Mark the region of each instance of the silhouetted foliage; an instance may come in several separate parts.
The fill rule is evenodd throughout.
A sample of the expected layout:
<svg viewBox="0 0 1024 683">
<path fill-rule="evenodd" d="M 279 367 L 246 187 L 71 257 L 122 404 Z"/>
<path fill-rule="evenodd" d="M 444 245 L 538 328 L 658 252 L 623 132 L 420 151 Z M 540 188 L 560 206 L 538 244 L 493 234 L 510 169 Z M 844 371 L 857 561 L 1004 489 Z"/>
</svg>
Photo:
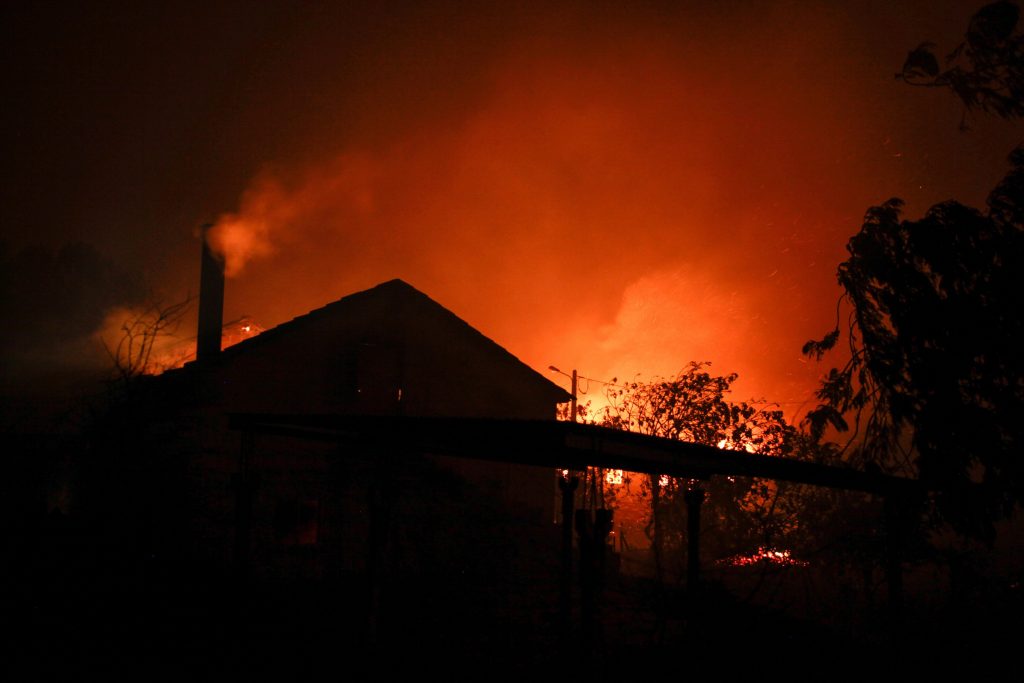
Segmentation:
<svg viewBox="0 0 1024 683">
<path fill-rule="evenodd" d="M 827 461 L 833 450 L 809 440 L 785 420 L 781 410 L 761 408 L 746 402 L 731 402 L 728 397 L 737 374 L 718 376 L 707 371 L 708 363 L 693 362 L 674 378 L 614 386 L 608 391 L 609 406 L 595 416 L 597 424 L 667 438 L 759 454 Z M 803 509 L 815 499 L 810 487 L 762 479 L 716 477 L 698 484 L 708 492 L 702 526 L 713 532 L 704 537 L 705 553 L 709 559 L 719 559 L 781 544 L 790 545 L 796 535 L 807 531 L 802 525 Z M 651 517 L 646 532 L 652 544 L 656 571 L 660 577 L 672 574 L 672 559 L 679 559 L 678 568 L 685 566 L 685 492 L 696 483 L 665 476 L 643 476 L 640 491 L 651 499 Z"/>
<path fill-rule="evenodd" d="M 945 57 L 942 66 L 933 51 L 936 46 L 926 41 L 910 52 L 901 70 L 895 77 L 915 86 L 948 88 L 963 102 L 965 109 L 961 127 L 966 127 L 966 116 L 975 109 L 1009 119 L 1024 117 L 1024 36 L 1018 32 L 1019 8 L 1015 3 L 1003 0 L 982 7 L 971 19 L 964 41 Z"/>
<path fill-rule="evenodd" d="M 115 346 L 104 345 L 113 367 L 115 383 L 125 388 L 142 375 L 157 373 L 167 368 L 159 366 L 154 357 L 154 350 L 162 338 L 173 335 L 193 304 L 193 297 L 190 295 L 180 301 L 168 304 L 153 299 L 143 307 L 127 314 L 120 328 L 121 334 Z"/>
<path fill-rule="evenodd" d="M 846 430 L 845 414 L 852 414 L 864 437 L 853 459 L 889 471 L 917 476 L 940 491 L 937 509 L 941 518 L 974 535 L 991 535 L 991 520 L 1009 513 L 1014 504 L 1024 500 L 1024 459 L 1019 451 L 1024 427 L 1022 366 L 1024 291 L 1024 149 L 1019 148 L 1009 157 L 1013 168 L 990 194 L 985 212 L 951 201 L 934 206 L 918 221 L 901 219 L 902 202 L 896 198 L 868 210 L 862 229 L 848 243 L 849 258 L 839 266 L 838 279 L 851 310 L 845 326 L 850 356 L 844 366 L 829 371 L 816 395 L 822 402 L 807 418 L 812 434 L 820 436 L 828 425 Z M 821 340 L 806 343 L 803 352 L 818 359 L 837 344 L 841 332 L 839 323 Z"/>
<path fill-rule="evenodd" d="M 788 429 L 780 411 L 765 411 L 744 402 L 732 403 L 726 397 L 737 377 L 735 373 L 723 376 L 713 375 L 706 370 L 710 362 L 691 362 L 687 368 L 672 379 L 659 379 L 647 383 L 635 382 L 612 388 L 607 392 L 610 404 L 598 418 L 605 426 L 678 440 L 715 446 L 721 443 L 750 445 L 752 452 L 782 454 L 787 447 L 783 435 Z"/>
</svg>

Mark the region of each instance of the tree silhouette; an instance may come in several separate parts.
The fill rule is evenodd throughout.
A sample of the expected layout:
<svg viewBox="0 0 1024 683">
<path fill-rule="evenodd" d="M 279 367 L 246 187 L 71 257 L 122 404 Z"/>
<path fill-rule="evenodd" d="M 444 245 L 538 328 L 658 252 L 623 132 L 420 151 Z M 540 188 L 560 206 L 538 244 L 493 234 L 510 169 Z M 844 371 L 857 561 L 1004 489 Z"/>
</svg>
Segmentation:
<svg viewBox="0 0 1024 683">
<path fill-rule="evenodd" d="M 120 330 L 121 334 L 116 344 L 112 346 L 104 342 L 104 347 L 112 363 L 115 382 L 127 386 L 140 376 L 160 372 L 167 368 L 159 365 L 154 357 L 154 352 L 159 342 L 165 337 L 173 335 L 193 304 L 193 297 L 190 295 L 180 301 L 169 304 L 152 299 L 143 307 L 128 314 L 123 321 Z"/>
<path fill-rule="evenodd" d="M 806 417 L 813 436 L 820 437 L 828 425 L 844 432 L 849 427 L 845 417 L 852 414 L 860 447 L 850 456 L 856 463 L 919 477 L 936 491 L 933 520 L 949 522 L 961 532 L 991 541 L 994 520 L 1009 514 L 1024 498 L 1024 463 L 1019 452 L 1024 421 L 1024 381 L 1021 374 L 1024 244 L 1024 148 L 1018 147 L 1008 157 L 1012 168 L 988 196 L 986 212 L 951 201 L 934 206 L 918 221 L 901 220 L 902 201 L 896 198 L 868 210 L 861 231 L 848 242 L 849 258 L 838 266 L 838 280 L 843 289 L 834 330 L 804 345 L 804 354 L 819 359 L 837 344 L 844 327 L 851 357 L 842 367 L 830 370 L 816 395 L 823 402 Z M 947 57 L 942 71 L 928 42 L 911 51 L 898 77 L 913 85 L 950 88 L 964 103 L 965 114 L 975 109 L 1009 119 L 1024 116 L 1024 37 L 1017 33 L 1019 9 L 1015 3 L 1002 1 L 982 7 L 971 19 L 964 41 Z M 839 322 L 843 302 L 851 307 L 845 327 Z"/>
<path fill-rule="evenodd" d="M 1024 424 L 1022 367 L 1024 291 L 1024 150 L 1017 148 L 1010 157 L 1013 168 L 991 194 L 985 212 L 951 201 L 934 206 L 918 221 L 900 220 L 901 200 L 893 199 L 868 211 L 862 229 L 848 244 L 849 258 L 839 266 L 838 279 L 851 310 L 845 327 L 851 356 L 844 366 L 830 370 L 817 393 L 822 403 L 807 416 L 813 434 L 820 435 L 829 424 L 843 431 L 848 427 L 844 415 L 852 412 L 864 439 L 854 458 L 889 471 L 915 475 L 939 490 L 939 511 L 944 519 L 975 535 L 991 535 L 990 520 L 1008 514 L 1014 504 L 1023 500 L 1024 463 L 1019 452 Z M 838 342 L 841 330 L 839 324 L 821 340 L 806 343 L 803 352 L 818 359 Z"/>
<path fill-rule="evenodd" d="M 982 7 L 971 19 L 965 38 L 945 59 L 942 67 L 933 51 L 936 46 L 926 41 L 911 51 L 896 78 L 914 86 L 948 88 L 962 101 L 965 111 L 960 127 L 965 128 L 967 115 L 975 110 L 1011 119 L 1024 116 L 1024 35 L 1018 33 L 1019 8 L 1015 3 L 1003 0 Z"/>
<path fill-rule="evenodd" d="M 609 405 L 594 416 L 597 424 L 655 436 L 765 455 L 825 459 L 829 450 L 812 443 L 786 422 L 780 410 L 763 409 L 746 402 L 731 402 L 728 397 L 737 374 L 719 376 L 708 372 L 709 363 L 691 362 L 687 368 L 672 378 L 612 386 L 608 392 Z M 717 477 L 700 485 L 709 493 L 703 521 L 717 533 L 704 537 L 711 543 L 705 549 L 708 557 L 719 558 L 785 542 L 797 530 L 803 504 L 808 500 L 804 486 L 758 479 Z M 652 546 L 656 574 L 660 581 L 672 573 L 670 558 L 680 560 L 679 567 L 685 566 L 685 494 L 693 482 L 654 475 L 643 475 L 640 492 L 651 499 L 651 516 L 646 531 Z"/>
</svg>

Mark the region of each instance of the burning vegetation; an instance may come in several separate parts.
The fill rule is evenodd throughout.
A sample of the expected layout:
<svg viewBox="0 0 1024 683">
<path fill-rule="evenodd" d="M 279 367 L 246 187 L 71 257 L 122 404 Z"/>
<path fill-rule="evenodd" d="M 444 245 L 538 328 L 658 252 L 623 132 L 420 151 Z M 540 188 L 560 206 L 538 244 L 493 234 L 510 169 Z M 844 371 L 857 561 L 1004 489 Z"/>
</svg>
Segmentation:
<svg viewBox="0 0 1024 683">
<path fill-rule="evenodd" d="M 98 336 L 101 343 L 107 351 L 117 375 L 122 378 L 140 375 L 156 375 L 182 366 L 196 359 L 196 336 L 179 334 L 180 326 L 192 307 L 192 299 L 168 306 L 153 304 L 143 308 L 117 309 L 109 314 Z M 222 348 L 227 348 L 258 335 L 265 329 L 252 318 L 245 316 L 224 324 L 222 328 Z"/>
<path fill-rule="evenodd" d="M 810 550 L 819 540 L 806 519 L 826 520 L 836 509 L 828 494 L 814 487 L 769 479 L 722 475 L 702 482 L 665 475 L 594 469 L 585 474 L 581 493 L 583 505 L 608 506 L 616 512 L 615 535 L 620 550 L 649 552 L 655 574 L 665 582 L 679 576 L 687 562 L 688 500 L 692 492 L 700 492 L 704 510 L 700 524 L 706 553 L 717 566 L 751 566 L 765 563 L 778 566 L 807 566 L 797 553 Z M 675 377 L 619 384 L 614 380 L 606 386 L 605 405 L 595 412 L 589 402 L 577 408 L 593 424 L 759 456 L 783 457 L 822 463 L 835 462 L 834 446 L 812 440 L 787 421 L 777 407 L 731 401 L 729 397 L 736 375 L 713 375 L 707 363 L 692 363 Z"/>
<path fill-rule="evenodd" d="M 770 564 L 782 566 L 797 566 L 802 567 L 809 566 L 809 562 L 794 558 L 790 550 L 771 548 L 761 546 L 753 553 L 745 555 L 740 555 L 716 561 L 719 564 L 725 564 L 737 567 L 743 567 L 764 564 Z"/>
</svg>

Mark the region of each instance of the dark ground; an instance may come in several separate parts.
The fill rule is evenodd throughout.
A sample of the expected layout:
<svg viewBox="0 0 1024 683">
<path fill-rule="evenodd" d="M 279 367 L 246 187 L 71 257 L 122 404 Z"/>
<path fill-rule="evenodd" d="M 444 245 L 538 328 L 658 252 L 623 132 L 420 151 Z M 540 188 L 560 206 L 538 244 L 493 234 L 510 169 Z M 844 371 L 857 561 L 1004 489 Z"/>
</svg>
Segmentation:
<svg viewBox="0 0 1024 683">
<path fill-rule="evenodd" d="M 1024 629 L 1024 592 L 1020 580 L 977 577 L 953 594 L 947 585 L 916 583 L 908 571 L 906 606 L 898 617 L 889 612 L 883 590 L 870 601 L 843 591 L 844 578 L 818 568 L 776 570 L 758 585 L 758 567 L 736 571 L 709 567 L 701 599 L 691 598 L 681 585 L 662 588 L 641 573 L 609 573 L 599 607 L 598 630 L 586 638 L 576 591 L 571 629 L 566 634 L 560 618 L 556 571 L 513 571 L 427 574 L 393 566 L 381 580 L 378 607 L 371 611 L 369 580 L 364 572 L 317 581 L 241 582 L 201 575 L 180 562 L 126 551 L 119 540 L 101 536 L 86 519 L 42 510 L 43 501 L 32 489 L 33 473 L 22 467 L 23 478 L 7 480 L 3 498 L 14 526 L 8 530 L 3 613 L 11 627 L 5 680 L 52 680 L 89 675 L 107 680 L 196 679 L 354 680 L 427 679 L 438 675 L 444 680 L 643 680 L 655 675 L 814 680 L 849 680 L 890 675 L 984 678 L 1003 667 L 1019 673 Z"/>
<path fill-rule="evenodd" d="M 1005 664 L 1017 668 L 1022 633 L 1022 603 L 1019 586 L 997 604 L 968 604 L 923 615 L 910 613 L 898 621 L 880 614 L 853 633 L 846 625 L 824 624 L 790 617 L 780 610 L 741 602 L 717 584 L 708 584 L 701 601 L 690 599 L 683 591 L 658 591 L 651 580 L 622 577 L 610 579 L 601 604 L 600 633 L 587 643 L 580 628 L 578 609 L 568 639 L 561 630 L 554 591 L 542 589 L 529 606 L 509 595 L 435 579 L 425 583 L 393 577 L 381 597 L 375 634 L 371 634 L 365 577 L 348 577 L 341 586 L 321 582 L 268 584 L 242 591 L 234 584 L 171 584 L 125 589 L 101 580 L 88 586 L 70 572 L 38 571 L 9 606 L 17 628 L 16 657 L 7 662 L 37 680 L 89 673 L 102 678 L 144 680 L 168 678 L 314 680 L 368 680 L 441 676 L 443 680 L 550 680 L 567 674 L 569 680 L 636 680 L 666 672 L 679 677 L 699 673 L 730 679 L 749 676 L 802 680 L 849 679 L 886 672 L 949 677 L 960 672 L 974 679 Z"/>
</svg>

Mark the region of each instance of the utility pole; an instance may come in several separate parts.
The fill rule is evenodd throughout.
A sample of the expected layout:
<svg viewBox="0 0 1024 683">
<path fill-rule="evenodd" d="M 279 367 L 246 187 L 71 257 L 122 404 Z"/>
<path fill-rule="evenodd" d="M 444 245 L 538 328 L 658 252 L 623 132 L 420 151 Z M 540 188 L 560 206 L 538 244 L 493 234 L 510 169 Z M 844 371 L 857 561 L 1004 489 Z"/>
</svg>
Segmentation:
<svg viewBox="0 0 1024 683">
<path fill-rule="evenodd" d="M 573 422 L 577 422 L 577 385 L 578 379 L 577 374 L 577 370 L 573 368 L 571 378 L 571 414 Z"/>
<path fill-rule="evenodd" d="M 575 493 L 580 480 L 570 469 L 559 471 L 558 484 L 561 495 L 561 515 L 562 531 L 561 592 L 560 601 L 563 636 L 568 643 L 572 630 L 573 527 L 575 500 Z M 577 402 L 578 374 L 574 368 L 571 375 L 550 364 L 549 370 L 571 378 L 571 396 L 570 400 L 571 420 L 577 423 Z"/>
<path fill-rule="evenodd" d="M 571 375 L 562 371 L 558 368 L 550 364 L 548 368 L 551 371 L 571 378 L 571 399 L 570 403 L 571 417 L 571 421 L 577 422 L 577 399 L 578 377 L 577 370 L 573 369 Z"/>
</svg>

